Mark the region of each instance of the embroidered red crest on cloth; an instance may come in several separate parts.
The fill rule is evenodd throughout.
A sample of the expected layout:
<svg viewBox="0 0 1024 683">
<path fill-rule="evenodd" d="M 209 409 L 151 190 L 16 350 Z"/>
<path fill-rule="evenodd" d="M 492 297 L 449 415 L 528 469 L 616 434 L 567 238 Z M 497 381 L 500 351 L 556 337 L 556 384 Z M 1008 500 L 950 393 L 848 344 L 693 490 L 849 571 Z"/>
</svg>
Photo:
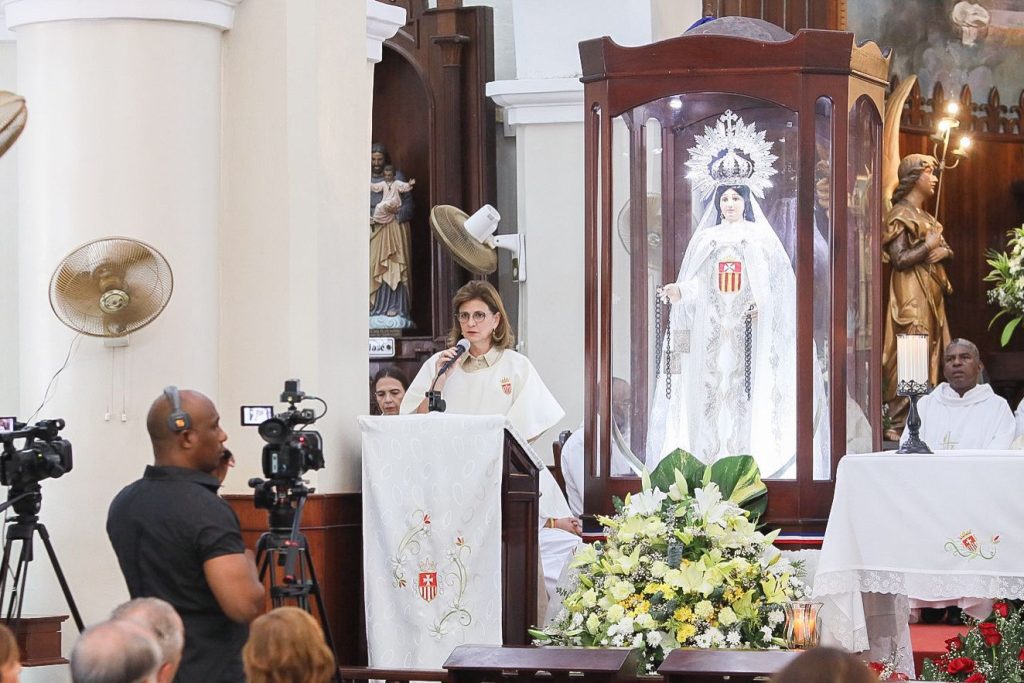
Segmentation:
<svg viewBox="0 0 1024 683">
<path fill-rule="evenodd" d="M 437 596 L 437 571 L 420 571 L 418 577 L 419 593 L 422 599 L 429 603 Z"/>
<path fill-rule="evenodd" d="M 503 392 L 507 395 L 511 395 L 512 391 L 512 383 L 509 377 L 503 377 L 501 380 L 501 387 Z"/>
<path fill-rule="evenodd" d="M 738 261 L 720 261 L 718 264 L 718 286 L 720 291 L 728 293 L 736 292 L 741 289 L 742 279 L 742 262 Z"/>
</svg>

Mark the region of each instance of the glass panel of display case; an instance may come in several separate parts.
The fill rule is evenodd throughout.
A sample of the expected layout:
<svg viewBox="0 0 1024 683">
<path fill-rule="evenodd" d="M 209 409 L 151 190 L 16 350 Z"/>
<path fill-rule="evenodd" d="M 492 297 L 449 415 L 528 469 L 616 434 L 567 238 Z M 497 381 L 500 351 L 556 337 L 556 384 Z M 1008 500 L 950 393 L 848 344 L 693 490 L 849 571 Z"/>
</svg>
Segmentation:
<svg viewBox="0 0 1024 683">
<path fill-rule="evenodd" d="M 813 478 L 818 481 L 831 479 L 831 416 L 829 408 L 830 384 L 830 351 L 832 347 L 832 286 L 831 247 L 833 240 L 833 223 L 831 213 L 832 179 L 832 100 L 820 96 L 815 104 L 815 146 L 813 234 L 813 314 L 813 361 L 819 370 L 813 374 L 816 383 L 820 377 L 821 383 L 814 387 L 813 416 L 814 424 L 820 427 L 815 430 Z"/>
<path fill-rule="evenodd" d="M 878 152 L 881 147 L 880 137 L 881 131 L 880 119 L 870 99 L 864 96 L 854 104 L 850 118 L 849 131 L 848 225 L 847 274 L 847 325 L 846 356 L 848 401 L 846 450 L 850 453 L 872 452 L 874 443 L 870 408 L 872 387 L 871 359 L 877 313 L 873 308 L 874 298 L 871 284 L 877 275 L 871 271 L 879 248 L 872 226 L 881 214 L 879 203 L 880 192 L 875 186 L 880 184 Z"/>
<path fill-rule="evenodd" d="M 667 97 L 643 104 L 625 113 L 615 125 L 613 206 L 617 209 L 630 200 L 629 253 L 622 244 L 614 253 L 612 299 L 612 352 L 614 374 L 629 381 L 633 402 L 628 443 L 631 454 L 652 468 L 667 454 L 680 447 L 707 463 L 732 454 L 753 454 L 764 478 L 793 479 L 796 474 L 796 276 L 795 272 L 799 135 L 797 113 L 764 100 L 730 94 L 703 93 Z M 660 204 L 661 242 L 651 237 L 651 204 Z M 822 386 L 821 367 L 815 362 L 816 387 Z M 647 216 L 632 208 L 640 204 Z"/>
<path fill-rule="evenodd" d="M 644 387 L 647 378 L 655 372 L 654 336 L 650 332 L 650 322 L 655 311 L 654 292 L 661 281 L 662 255 L 662 199 L 661 192 L 663 164 L 662 125 L 658 119 L 634 119 L 630 114 L 616 118 L 613 124 L 613 197 L 614 225 L 611 312 L 612 317 L 611 460 L 610 472 L 613 477 L 635 477 L 643 470 L 649 394 Z"/>
</svg>

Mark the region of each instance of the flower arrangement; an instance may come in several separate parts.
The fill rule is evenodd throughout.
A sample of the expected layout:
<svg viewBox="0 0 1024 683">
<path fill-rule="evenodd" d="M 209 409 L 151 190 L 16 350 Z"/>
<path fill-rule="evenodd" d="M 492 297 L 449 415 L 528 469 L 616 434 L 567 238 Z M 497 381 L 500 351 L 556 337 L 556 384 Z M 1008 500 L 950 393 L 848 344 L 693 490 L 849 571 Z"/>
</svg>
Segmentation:
<svg viewBox="0 0 1024 683">
<path fill-rule="evenodd" d="M 934 660 L 924 661 L 924 679 L 938 681 L 962 681 L 968 683 L 1021 683 L 1024 679 L 1024 612 L 1018 607 L 1004 601 L 994 602 L 992 615 L 985 620 L 973 625 L 966 634 L 946 640 L 946 652 Z"/>
<path fill-rule="evenodd" d="M 1005 323 L 1001 336 L 1001 345 L 1005 347 L 1024 317 L 1024 224 L 1020 227 L 1008 231 L 1008 252 L 989 250 L 987 254 L 987 262 L 993 269 L 983 280 L 995 283 L 988 292 L 988 301 L 999 306 L 1000 310 L 990 323 L 990 327 L 1001 317 L 1007 314 L 1011 318 Z"/>
<path fill-rule="evenodd" d="M 616 503 L 617 515 L 598 518 L 607 529 L 607 542 L 591 544 L 579 551 L 570 566 L 578 570 L 569 588 L 560 592 L 564 599 L 561 612 L 549 627 L 531 631 L 536 644 L 576 646 L 622 646 L 642 648 L 641 674 L 653 672 L 670 650 L 679 647 L 718 648 L 777 648 L 783 646 L 784 605 L 803 596 L 802 567 L 784 560 L 772 544 L 778 532 L 763 534 L 755 529 L 756 514 L 740 505 L 762 510 L 767 493 L 751 456 L 726 457 L 707 468 L 689 454 L 678 452 L 667 457 L 651 475 L 644 474 L 642 491 Z"/>
</svg>

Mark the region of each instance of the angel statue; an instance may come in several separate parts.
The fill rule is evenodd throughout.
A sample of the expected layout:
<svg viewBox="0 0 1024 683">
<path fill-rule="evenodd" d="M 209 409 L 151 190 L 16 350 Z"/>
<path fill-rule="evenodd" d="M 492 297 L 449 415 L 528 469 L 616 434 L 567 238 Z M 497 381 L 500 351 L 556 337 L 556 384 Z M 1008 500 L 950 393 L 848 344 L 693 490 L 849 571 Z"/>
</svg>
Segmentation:
<svg viewBox="0 0 1024 683">
<path fill-rule="evenodd" d="M 697 135 L 686 165 L 695 196 L 704 206 L 703 215 L 685 251 L 676 281 L 657 290 L 661 303 L 670 303 L 669 322 L 663 337 L 648 432 L 649 466 L 679 447 L 708 464 L 725 455 L 751 454 L 765 478 L 794 478 L 796 457 L 796 277 L 787 252 L 758 203 L 776 172 L 772 141 L 729 109 L 719 117 L 714 128 L 706 126 L 704 135 Z M 825 396 L 821 372 L 815 364 L 815 396 Z M 816 436 L 828 421 L 816 410 L 819 427 Z M 815 458 L 816 473 L 821 458 Z"/>
<path fill-rule="evenodd" d="M 933 387 L 939 383 L 944 351 L 951 339 L 945 308 L 945 298 L 953 292 L 944 264 L 952 259 L 953 253 L 943 236 L 943 227 L 924 206 L 934 194 L 937 181 L 938 160 L 930 155 L 911 154 L 899 160 L 898 140 L 899 116 L 914 79 L 908 78 L 891 97 L 886 107 L 883 195 L 891 196 L 891 205 L 884 218 L 882 233 L 883 261 L 891 265 L 888 306 L 886 310 L 882 358 L 883 396 L 891 422 L 885 434 L 887 439 L 899 441 L 907 415 L 909 398 L 897 395 L 896 337 L 901 334 L 927 334 L 929 347 L 929 380 Z"/>
</svg>

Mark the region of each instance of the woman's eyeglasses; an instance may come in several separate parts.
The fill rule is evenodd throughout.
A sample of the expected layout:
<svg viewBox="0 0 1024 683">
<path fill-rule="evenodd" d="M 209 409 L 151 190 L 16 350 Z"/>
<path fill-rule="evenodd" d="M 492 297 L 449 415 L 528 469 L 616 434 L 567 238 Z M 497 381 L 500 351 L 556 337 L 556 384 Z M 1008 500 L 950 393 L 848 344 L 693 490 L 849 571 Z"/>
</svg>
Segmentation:
<svg viewBox="0 0 1024 683">
<path fill-rule="evenodd" d="M 457 320 L 461 323 L 467 323 L 471 320 L 476 323 L 480 323 L 484 321 L 489 314 L 483 311 L 474 311 L 473 313 L 465 312 L 461 312 L 456 315 Z"/>
</svg>

